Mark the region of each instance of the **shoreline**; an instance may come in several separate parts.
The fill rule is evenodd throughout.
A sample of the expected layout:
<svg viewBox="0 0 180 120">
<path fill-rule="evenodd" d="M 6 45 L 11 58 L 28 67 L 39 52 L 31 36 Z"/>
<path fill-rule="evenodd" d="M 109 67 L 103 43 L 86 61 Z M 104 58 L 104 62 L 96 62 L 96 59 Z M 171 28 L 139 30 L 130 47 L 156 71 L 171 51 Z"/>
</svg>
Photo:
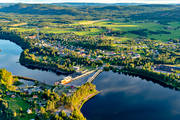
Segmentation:
<svg viewBox="0 0 180 120">
<path fill-rule="evenodd" d="M 162 86 L 165 87 L 169 87 L 167 88 L 174 89 L 180 91 L 180 86 L 176 87 L 178 86 L 171 86 L 173 85 L 166 82 L 167 81 L 162 81 L 158 79 L 148 76 L 144 75 L 140 75 L 133 72 L 127 71 L 122 72 L 126 74 L 127 73 L 129 75 L 133 75 L 139 77 L 143 79 L 146 79 L 147 81 L 151 81 L 155 83 L 157 83 Z M 148 77 L 149 77 L 149 78 L 148 79 Z"/>
<path fill-rule="evenodd" d="M 19 40 L 15 40 L 10 37 L 5 35 L 6 34 L 8 34 L 6 31 L 5 34 L 0 34 L 0 39 L 5 40 L 7 40 L 14 43 L 19 46 L 22 50 L 22 51 L 19 58 L 19 63 L 24 66 L 28 68 L 34 69 L 38 69 L 42 70 L 51 71 L 57 74 L 61 74 L 68 75 L 73 73 L 75 71 L 68 72 L 55 68 L 48 66 L 38 66 L 34 64 L 28 64 L 25 62 L 22 61 L 27 60 L 22 56 L 24 55 L 22 55 L 25 49 L 29 49 L 31 46 L 27 41 L 26 43 L 24 38 L 21 38 L 17 35 L 16 35 L 18 39 Z M 2 32 L 1 30 L 0 32 Z M 33 60 L 32 62 L 34 62 Z M 41 64 L 43 64 L 42 62 Z M 4 35 L 6 36 L 3 36 Z"/>
<path fill-rule="evenodd" d="M 176 83 L 172 81 L 172 79 L 171 78 L 167 79 L 164 80 L 164 77 L 170 77 L 165 75 L 166 74 L 160 74 L 156 72 L 152 71 L 147 71 L 145 70 L 143 71 L 143 69 L 124 69 L 112 68 L 114 69 L 108 69 L 115 73 L 116 72 L 121 72 L 121 73 L 130 75 L 142 78 L 142 79 L 146 79 L 147 81 L 151 81 L 155 83 L 157 83 L 162 86 L 165 87 L 169 87 L 167 88 L 174 89 L 180 91 L 180 85 L 177 81 Z M 147 74 L 149 74 L 149 73 L 154 74 L 156 74 L 156 76 L 155 78 L 152 74 L 151 76 Z M 142 71 L 145 72 L 146 74 L 143 74 L 139 72 L 141 71 L 142 73 Z M 135 72 L 134 70 L 135 70 L 137 71 Z"/>
<path fill-rule="evenodd" d="M 101 93 L 101 91 L 97 91 L 97 92 L 90 95 L 86 98 L 82 100 L 79 106 L 78 107 L 79 110 L 81 110 L 82 106 L 91 99 L 100 93 Z"/>
<path fill-rule="evenodd" d="M 39 82 L 39 81 L 32 78 L 21 76 L 17 75 L 13 75 L 13 78 L 23 79 L 24 80 L 34 82 Z"/>
<path fill-rule="evenodd" d="M 50 71 L 55 73 L 59 75 L 59 74 L 68 75 L 74 73 L 72 72 L 65 72 L 56 68 L 55 68 L 48 66 L 40 66 L 33 64 L 28 64 L 20 62 L 20 64 L 28 68 L 33 69 L 38 69 L 44 71 Z"/>
</svg>

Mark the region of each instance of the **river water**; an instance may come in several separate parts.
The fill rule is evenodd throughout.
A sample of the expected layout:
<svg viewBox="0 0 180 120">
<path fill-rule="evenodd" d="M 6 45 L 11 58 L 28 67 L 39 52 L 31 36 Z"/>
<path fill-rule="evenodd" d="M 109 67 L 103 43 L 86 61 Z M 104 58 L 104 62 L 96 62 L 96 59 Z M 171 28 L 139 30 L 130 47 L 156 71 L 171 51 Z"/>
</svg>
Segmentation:
<svg viewBox="0 0 180 120">
<path fill-rule="evenodd" d="M 138 77 L 134 77 L 122 74 L 115 73 L 109 72 L 103 72 L 92 82 L 96 85 L 98 90 L 102 90 L 102 92 L 96 96 L 85 103 L 81 110 L 85 117 L 89 120 L 180 120 L 180 91 L 176 91 L 168 88 L 163 87 L 150 81 L 143 80 Z M 56 81 L 60 80 L 64 76 L 60 75 L 56 75 L 55 73 L 34 69 L 36 70 L 29 69 L 23 66 L 18 63 L 21 51 L 23 50 L 20 47 L 13 43 L 7 40 L 0 40 L 0 49 L 2 50 L 0 53 L 0 68 L 5 68 L 9 71 L 16 75 L 24 76 L 33 78 L 45 83 L 52 84 Z"/>
<path fill-rule="evenodd" d="M 32 70 L 33 69 L 28 69 L 28 68 L 21 65 L 20 66 L 19 59 L 20 55 L 22 51 L 22 50 L 19 46 L 14 43 L 7 40 L 0 40 L 0 48 L 2 51 L 0 53 L 0 68 L 5 68 L 9 71 L 13 73 L 11 74 L 18 75 L 33 78 L 45 83 L 50 84 L 55 84 L 53 83 L 61 79 L 62 79 L 63 75 L 56 75 L 56 74 L 52 72 L 44 71 L 36 69 Z"/>
<path fill-rule="evenodd" d="M 168 88 L 163 87 L 157 84 L 150 81 L 144 80 L 138 77 L 134 77 L 122 74 L 115 73 L 111 72 L 103 72 L 94 80 L 94 84 L 96 85 L 98 90 L 102 90 L 102 92 L 84 104 L 81 110 L 85 117 L 89 120 L 180 120 L 180 91 L 176 91 Z"/>
</svg>

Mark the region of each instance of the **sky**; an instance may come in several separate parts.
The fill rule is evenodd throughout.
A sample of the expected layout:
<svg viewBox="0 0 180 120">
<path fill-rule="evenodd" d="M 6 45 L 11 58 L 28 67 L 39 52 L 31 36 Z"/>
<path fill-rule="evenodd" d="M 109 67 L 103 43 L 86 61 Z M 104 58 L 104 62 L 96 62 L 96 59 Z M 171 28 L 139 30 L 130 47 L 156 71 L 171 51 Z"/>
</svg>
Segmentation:
<svg viewBox="0 0 180 120">
<path fill-rule="evenodd" d="M 0 0 L 0 3 L 21 3 L 19 2 L 24 3 L 54 3 L 69 2 L 85 2 L 100 3 L 145 3 L 160 4 L 158 3 L 162 4 L 175 3 L 180 3 L 180 0 Z"/>
</svg>

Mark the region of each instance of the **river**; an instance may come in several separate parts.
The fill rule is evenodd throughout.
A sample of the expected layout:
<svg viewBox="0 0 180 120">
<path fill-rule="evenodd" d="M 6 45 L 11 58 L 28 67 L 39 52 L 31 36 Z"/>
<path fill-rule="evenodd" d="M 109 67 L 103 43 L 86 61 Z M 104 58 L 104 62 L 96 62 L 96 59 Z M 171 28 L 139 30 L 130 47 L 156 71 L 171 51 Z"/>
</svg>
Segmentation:
<svg viewBox="0 0 180 120">
<path fill-rule="evenodd" d="M 115 73 L 111 72 L 103 72 L 94 80 L 94 84 L 95 84 L 98 90 L 102 90 L 102 92 L 84 104 L 81 110 L 85 117 L 89 120 L 180 120 L 180 91 L 176 91 L 168 88 L 166 88 L 150 81 L 144 80 L 138 77 L 134 77 L 122 74 Z"/>
<path fill-rule="evenodd" d="M 36 69 L 33 70 L 23 66 L 19 63 L 19 58 L 22 51 L 21 47 L 20 47 L 14 43 L 9 41 L 10 40 L 0 40 L 0 48 L 2 51 L 0 53 L 0 68 L 5 68 L 9 71 L 12 72 L 13 75 L 18 75 L 32 78 L 37 79 L 37 80 L 47 84 L 55 84 L 53 83 L 62 79 L 63 75 L 58 75 L 52 72 L 46 71 L 44 71 Z"/>
<path fill-rule="evenodd" d="M 96 96 L 85 103 L 81 110 L 85 117 L 89 120 L 180 120 L 180 92 L 167 88 L 161 86 L 150 81 L 144 80 L 138 77 L 134 77 L 122 74 L 115 73 L 109 72 L 103 72 L 92 82 L 96 85 L 98 90 L 104 90 Z M 20 54 L 22 50 L 19 46 L 7 40 L 0 40 L 0 49 L 2 50 L 0 53 L 0 68 L 5 68 L 9 71 L 16 75 L 24 76 L 33 78 L 48 84 L 52 84 L 56 81 L 60 80 L 64 76 L 60 75 L 56 75 L 54 72 L 43 71 L 36 69 L 32 70 L 20 65 L 19 60 Z"/>
</svg>

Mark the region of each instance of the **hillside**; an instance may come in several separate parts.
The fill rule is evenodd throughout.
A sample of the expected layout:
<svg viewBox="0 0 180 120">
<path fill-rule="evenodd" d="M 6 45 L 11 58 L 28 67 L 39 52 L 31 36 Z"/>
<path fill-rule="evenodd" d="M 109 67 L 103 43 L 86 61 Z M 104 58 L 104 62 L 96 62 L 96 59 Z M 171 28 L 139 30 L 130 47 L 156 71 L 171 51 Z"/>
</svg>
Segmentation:
<svg viewBox="0 0 180 120">
<path fill-rule="evenodd" d="M 13 13 L 26 14 L 32 14 L 47 15 L 62 15 L 66 14 L 71 15 L 77 15 L 81 13 L 82 12 L 75 10 L 77 9 L 62 7 L 58 7 L 53 5 L 39 4 L 17 4 L 10 6 L 1 8 L 0 11 L 1 12 Z"/>
<path fill-rule="evenodd" d="M 142 3 L 85 3 L 81 2 L 83 3 L 79 2 L 77 3 L 71 2 L 67 2 L 63 3 L 51 3 L 52 5 L 63 6 L 107 6 L 112 5 L 125 6 L 140 5 L 145 5 Z"/>
<path fill-rule="evenodd" d="M 125 18 L 130 18 L 134 20 L 138 20 L 153 19 L 158 20 L 162 19 L 166 20 L 175 19 L 179 20 L 179 16 L 178 14 L 180 10 L 178 5 L 152 5 L 148 4 L 142 5 L 135 5 L 131 6 L 120 4 L 109 4 L 81 3 L 62 3 L 60 4 L 54 3 L 54 5 L 50 4 L 18 4 L 7 6 L 0 8 L 0 12 L 9 13 L 21 14 L 42 15 L 58 15 L 58 17 L 67 15 L 69 19 L 70 18 L 78 20 L 81 19 L 91 20 L 104 19 Z"/>
<path fill-rule="evenodd" d="M 146 13 L 133 15 L 131 17 L 134 19 L 149 20 L 161 20 L 159 21 L 164 22 L 175 21 L 173 20 L 179 21 L 180 19 L 180 13 L 179 15 L 180 11 L 180 7 L 178 6 L 173 6 L 169 5 L 169 8 L 173 8 L 174 9 L 169 9 L 161 11 L 155 11 L 150 13 Z"/>
</svg>

